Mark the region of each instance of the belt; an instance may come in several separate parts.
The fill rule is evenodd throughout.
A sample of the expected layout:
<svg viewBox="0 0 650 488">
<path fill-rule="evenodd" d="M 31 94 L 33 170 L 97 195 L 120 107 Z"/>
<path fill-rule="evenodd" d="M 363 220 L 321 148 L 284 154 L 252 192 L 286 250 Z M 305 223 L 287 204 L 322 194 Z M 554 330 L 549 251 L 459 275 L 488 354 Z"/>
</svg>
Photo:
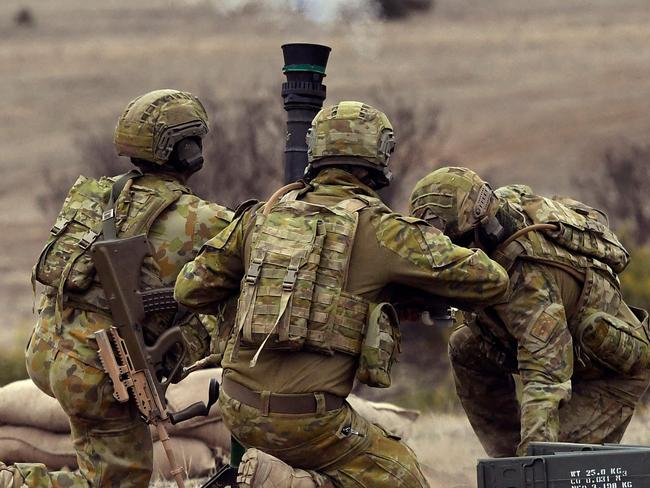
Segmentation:
<svg viewBox="0 0 650 488">
<path fill-rule="evenodd" d="M 231 398 L 251 407 L 261 410 L 263 414 L 274 413 L 295 414 L 318 413 L 339 409 L 343 406 L 345 399 L 329 393 L 321 392 L 302 394 L 278 394 L 267 392 L 256 392 L 232 380 L 228 376 L 224 376 L 221 387 L 226 394 Z"/>
</svg>

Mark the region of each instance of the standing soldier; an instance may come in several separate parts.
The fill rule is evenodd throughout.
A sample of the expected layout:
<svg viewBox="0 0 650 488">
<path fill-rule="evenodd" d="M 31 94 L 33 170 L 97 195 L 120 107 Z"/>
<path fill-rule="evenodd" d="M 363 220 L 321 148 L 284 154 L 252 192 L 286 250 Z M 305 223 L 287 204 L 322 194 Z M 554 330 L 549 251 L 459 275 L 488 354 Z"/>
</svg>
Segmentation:
<svg viewBox="0 0 650 488">
<path fill-rule="evenodd" d="M 610 229 L 603 214 L 579 202 L 566 198 L 548 199 L 534 195 L 528 186 L 514 185 L 493 191 L 478 175 L 469 169 L 452 167 L 436 170 L 417 183 L 410 200 L 411 213 L 426 220 L 443 231 L 453 242 L 478 245 L 509 272 L 511 284 L 510 291 L 503 301 L 480 312 L 469 324 L 459 327 L 450 338 L 449 352 L 459 397 L 475 431 L 487 453 L 495 457 L 525 455 L 530 441 L 564 441 L 584 443 L 619 442 L 650 379 L 648 368 L 648 316 L 645 311 L 627 306 L 622 298 L 617 275 L 626 267 L 629 256 Z M 522 383 L 521 398 L 517 400 L 512 374 L 518 374 Z"/>
<path fill-rule="evenodd" d="M 131 102 L 118 120 L 114 141 L 118 154 L 130 157 L 139 172 L 97 180 L 80 177 L 70 191 L 34 271 L 35 278 L 46 286 L 40 306 L 40 315 L 27 349 L 27 366 L 30 377 L 42 391 L 57 399 L 68 416 L 80 472 L 48 472 L 43 464 L 19 464 L 0 470 L 0 486 L 61 487 L 147 487 L 152 473 L 153 461 L 152 440 L 147 426 L 140 418 L 133 402 L 119 403 L 113 396 L 113 388 L 100 363 L 94 332 L 113 326 L 109 308 L 89 255 L 89 247 L 99 237 L 103 210 L 112 188 L 123 185 L 113 209 L 119 238 L 145 233 L 152 247 L 151 256 L 146 258 L 141 273 L 141 291 L 172 286 L 182 266 L 195 256 L 203 242 L 227 227 L 233 214 L 219 205 L 209 203 L 193 195 L 185 184 L 188 178 L 202 167 L 202 138 L 208 131 L 206 112 L 199 100 L 189 93 L 173 90 L 157 90 L 137 98 Z M 205 354 L 209 336 L 193 316 L 181 325 L 191 361 Z M 148 316 L 144 326 L 144 339 L 148 344 L 174 323 L 174 312 L 157 312 Z"/>
<path fill-rule="evenodd" d="M 194 310 L 210 313 L 231 296 L 240 293 L 236 321 L 228 337 L 223 362 L 224 372 L 220 402 L 223 419 L 237 440 L 248 448 L 239 470 L 239 486 L 289 486 L 296 488 L 322 486 L 427 487 L 413 452 L 394 435 L 361 417 L 345 401 L 356 378 L 372 387 L 390 386 L 390 370 L 399 349 L 398 321 L 387 292 L 389 284 L 403 285 L 465 304 L 489 304 L 499 299 L 508 286 L 505 271 L 482 252 L 454 246 L 449 239 L 420 220 L 394 213 L 381 202 L 376 190 L 390 183 L 389 159 L 394 147 L 393 130 L 385 114 L 360 102 L 342 102 L 319 111 L 308 134 L 309 160 L 305 183 L 294 183 L 276 192 L 267 203 L 238 211 L 232 225 L 205 244 L 198 257 L 181 271 L 174 291 L 178 301 Z"/>
</svg>

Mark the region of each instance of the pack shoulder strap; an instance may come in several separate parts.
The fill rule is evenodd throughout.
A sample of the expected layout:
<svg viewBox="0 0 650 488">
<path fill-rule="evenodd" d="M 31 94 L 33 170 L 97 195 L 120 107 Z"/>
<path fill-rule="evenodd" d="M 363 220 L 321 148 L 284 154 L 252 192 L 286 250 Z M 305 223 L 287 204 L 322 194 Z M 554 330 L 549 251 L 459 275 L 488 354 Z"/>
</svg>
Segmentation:
<svg viewBox="0 0 650 488">
<path fill-rule="evenodd" d="M 117 235 L 116 218 L 115 203 L 127 184 L 137 177 L 142 176 L 142 173 L 136 170 L 132 170 L 122 176 L 114 183 L 110 193 L 109 200 L 102 215 L 102 231 L 104 240 L 109 240 L 116 239 Z"/>
</svg>

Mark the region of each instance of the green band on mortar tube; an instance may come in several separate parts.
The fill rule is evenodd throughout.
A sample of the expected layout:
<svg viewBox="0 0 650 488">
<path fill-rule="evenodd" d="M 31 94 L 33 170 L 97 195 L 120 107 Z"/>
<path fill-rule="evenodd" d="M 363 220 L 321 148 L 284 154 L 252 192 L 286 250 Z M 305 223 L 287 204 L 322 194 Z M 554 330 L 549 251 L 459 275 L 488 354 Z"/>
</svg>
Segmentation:
<svg viewBox="0 0 650 488">
<path fill-rule="evenodd" d="M 303 71 L 320 73 L 321 74 L 325 74 L 325 67 L 320 65 L 308 64 L 293 64 L 289 65 L 285 65 L 283 68 L 283 73 L 292 72 Z"/>
</svg>

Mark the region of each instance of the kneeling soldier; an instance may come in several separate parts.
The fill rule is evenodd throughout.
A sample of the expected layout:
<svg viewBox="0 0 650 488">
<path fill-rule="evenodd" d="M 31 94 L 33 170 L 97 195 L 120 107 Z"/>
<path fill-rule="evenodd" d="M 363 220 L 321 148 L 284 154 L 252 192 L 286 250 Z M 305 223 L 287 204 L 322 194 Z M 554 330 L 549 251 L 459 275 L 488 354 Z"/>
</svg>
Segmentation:
<svg viewBox="0 0 650 488">
<path fill-rule="evenodd" d="M 411 196 L 411 213 L 439 228 L 456 243 L 481 247 L 508 271 L 511 284 L 509 293 L 501 302 L 483 310 L 451 335 L 449 349 L 458 394 L 475 432 L 489 455 L 496 457 L 524 455 L 530 441 L 561 441 L 585 443 L 619 442 L 632 416 L 636 405 L 650 382 L 649 359 L 648 315 L 644 310 L 628 307 L 622 299 L 618 276 L 628 263 L 629 256 L 609 227 L 605 215 L 568 197 L 549 199 L 535 195 L 525 185 L 514 185 L 493 191 L 476 173 L 468 169 L 451 167 L 436 170 L 418 182 Z M 513 374 L 519 375 L 522 384 L 521 397 L 518 402 Z"/>
<path fill-rule="evenodd" d="M 80 472 L 49 472 L 43 464 L 20 464 L 0 469 L 0 486 L 61 487 L 148 487 L 153 467 L 152 438 L 133 401 L 120 404 L 113 395 L 114 389 L 100 361 L 95 332 L 110 328 L 114 323 L 105 292 L 97 277 L 89 251 L 93 243 L 110 237 L 102 234 L 102 219 L 111 221 L 117 238 L 146 234 L 152 254 L 145 258 L 140 275 L 140 291 L 172 286 L 181 267 L 195 256 L 203 242 L 225 228 L 232 218 L 232 212 L 218 205 L 209 203 L 193 195 L 184 182 L 203 165 L 202 138 L 208 131 L 206 112 L 199 100 L 189 93 L 172 90 L 157 90 L 137 98 L 130 103 L 118 120 L 114 140 L 118 153 L 129 157 L 138 170 L 125 175 L 95 180 L 81 176 L 69 192 L 46 245 L 34 269 L 34 278 L 46 286 L 41 302 L 39 318 L 27 349 L 27 368 L 31 378 L 41 390 L 57 399 L 68 417 Z M 185 320 L 182 330 L 189 354 L 185 359 L 190 362 L 205 355 L 210 337 L 195 316 Z M 148 314 L 142 328 L 147 346 L 175 323 L 175 311 L 161 311 Z M 104 211 L 111 192 L 115 194 L 114 206 L 108 212 Z"/>
<path fill-rule="evenodd" d="M 483 253 L 455 246 L 446 237 L 422 221 L 395 213 L 383 204 L 375 190 L 390 183 L 389 159 L 394 147 L 393 130 L 386 116 L 375 108 L 358 102 L 343 102 L 323 109 L 314 120 L 308 137 L 309 159 L 305 184 L 295 183 L 276 193 L 269 202 L 243 209 L 228 228 L 205 244 L 198 257 L 184 268 L 176 283 L 176 299 L 194 310 L 209 313 L 234 294 L 240 294 L 236 320 L 227 340 L 223 362 L 224 373 L 220 403 L 224 421 L 236 438 L 249 449 L 239 470 L 241 486 L 427 487 L 413 452 L 391 432 L 364 419 L 345 402 L 356 378 L 372 387 L 390 386 L 390 370 L 399 349 L 398 320 L 387 293 L 389 284 L 403 285 L 465 304 L 488 304 L 498 300 L 507 288 L 506 272 Z"/>
</svg>

